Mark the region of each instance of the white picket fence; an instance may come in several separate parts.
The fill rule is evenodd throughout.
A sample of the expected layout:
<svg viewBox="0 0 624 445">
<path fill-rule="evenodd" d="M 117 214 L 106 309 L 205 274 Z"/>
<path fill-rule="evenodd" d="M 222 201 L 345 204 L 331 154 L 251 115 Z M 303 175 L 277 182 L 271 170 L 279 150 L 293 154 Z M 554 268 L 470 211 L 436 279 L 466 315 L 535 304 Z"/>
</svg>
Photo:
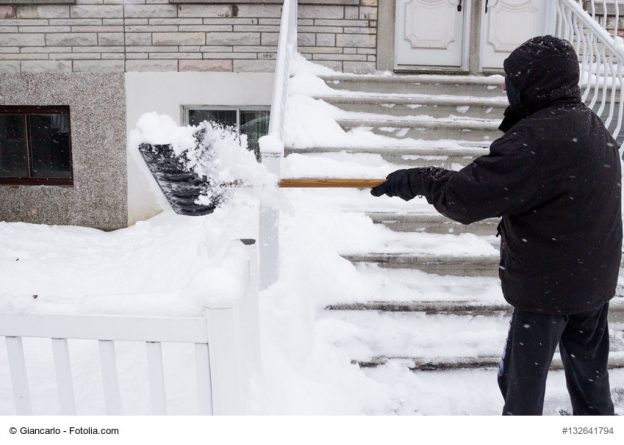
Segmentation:
<svg viewBox="0 0 624 445">
<path fill-rule="evenodd" d="M 166 391 L 162 347 L 162 343 L 194 343 L 194 365 L 196 377 L 197 413 L 203 415 L 244 414 L 247 408 L 245 399 L 250 373 L 258 370 L 260 357 L 257 288 L 257 254 L 254 240 L 244 240 L 249 256 L 249 272 L 245 294 L 241 299 L 207 303 L 202 316 L 190 318 L 170 317 L 98 315 L 20 314 L 0 314 L 0 336 L 6 337 L 6 347 L 14 398 L 15 412 L 20 415 L 32 414 L 31 392 L 22 338 L 50 338 L 61 414 L 70 415 L 77 414 L 69 342 L 76 339 L 97 341 L 99 349 L 100 369 L 106 412 L 111 415 L 123 414 L 123 395 L 120 391 L 119 376 L 116 361 L 115 342 L 122 341 L 144 342 L 147 362 L 151 414 L 162 415 L 167 414 Z"/>
</svg>

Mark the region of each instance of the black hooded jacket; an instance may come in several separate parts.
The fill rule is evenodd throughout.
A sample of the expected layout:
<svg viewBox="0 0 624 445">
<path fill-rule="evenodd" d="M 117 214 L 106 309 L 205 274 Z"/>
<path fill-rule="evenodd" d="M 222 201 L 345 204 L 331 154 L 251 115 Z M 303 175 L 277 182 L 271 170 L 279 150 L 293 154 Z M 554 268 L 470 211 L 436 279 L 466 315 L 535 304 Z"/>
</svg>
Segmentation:
<svg viewBox="0 0 624 445">
<path fill-rule="evenodd" d="M 458 172 L 438 168 L 410 169 L 401 181 L 398 194 L 404 198 L 422 195 L 443 215 L 466 224 L 486 218 L 500 216 L 501 256 L 499 273 L 505 298 L 510 304 L 522 310 L 547 313 L 572 314 L 592 309 L 612 298 L 615 292 L 621 256 L 622 230 L 621 205 L 621 172 L 617 145 L 599 118 L 580 100 L 578 59 L 571 45 L 566 41 L 549 36 L 532 38 L 510 54 L 504 63 L 505 72 L 515 91 L 500 127 L 505 134 L 491 144 L 489 154 L 478 158 Z"/>
</svg>

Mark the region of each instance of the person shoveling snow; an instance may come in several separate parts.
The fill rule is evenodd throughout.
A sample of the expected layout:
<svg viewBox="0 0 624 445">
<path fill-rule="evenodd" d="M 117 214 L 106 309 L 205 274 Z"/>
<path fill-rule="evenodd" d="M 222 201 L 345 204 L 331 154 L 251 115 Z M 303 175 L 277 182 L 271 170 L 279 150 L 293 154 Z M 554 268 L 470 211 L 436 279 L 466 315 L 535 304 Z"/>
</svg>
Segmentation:
<svg viewBox="0 0 624 445">
<path fill-rule="evenodd" d="M 513 51 L 504 63 L 506 91 L 510 103 L 500 127 L 505 134 L 491 144 L 489 153 L 457 172 L 433 167 L 398 170 L 388 175 L 386 182 L 370 191 L 375 196 L 387 195 L 409 200 L 421 194 L 443 215 L 465 224 L 491 217 L 503 217 L 497 231 L 501 237 L 499 274 L 505 299 L 514 307 L 504 354 L 500 364 L 498 380 L 505 403 L 502 414 L 542 414 L 546 379 L 555 348 L 559 345 L 574 414 L 614 414 L 607 369 L 609 346 L 607 319 L 609 300 L 614 297 L 621 257 L 622 231 L 621 206 L 621 170 L 617 144 L 596 114 L 581 102 L 579 85 L 579 62 L 573 47 L 566 41 L 550 36 L 532 38 Z"/>
</svg>

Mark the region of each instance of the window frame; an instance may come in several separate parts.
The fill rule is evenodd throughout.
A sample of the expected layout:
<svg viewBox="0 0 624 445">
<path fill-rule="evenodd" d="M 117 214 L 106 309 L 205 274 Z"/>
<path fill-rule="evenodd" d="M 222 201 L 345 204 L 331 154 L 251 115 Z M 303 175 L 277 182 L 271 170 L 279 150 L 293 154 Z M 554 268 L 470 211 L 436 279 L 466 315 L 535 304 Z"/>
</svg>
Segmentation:
<svg viewBox="0 0 624 445">
<path fill-rule="evenodd" d="M 243 106 L 231 105 L 182 105 L 182 119 L 183 125 L 190 125 L 190 111 L 194 110 L 217 111 L 236 111 L 236 130 L 240 136 L 241 116 L 241 111 L 268 111 L 270 117 L 271 107 L 268 105 L 247 105 Z M 259 161 L 260 159 L 259 147 L 258 151 L 254 150 L 249 150 L 254 153 L 256 157 Z"/>
<path fill-rule="evenodd" d="M 270 111 L 271 107 L 267 105 L 247 106 L 225 105 L 184 105 L 182 108 L 182 121 L 184 125 L 190 125 L 189 121 L 190 121 L 189 117 L 190 111 L 194 110 L 205 111 L 236 111 L 236 121 L 237 131 L 240 131 L 240 111 Z"/>
<path fill-rule="evenodd" d="M 71 118 L 70 107 L 67 105 L 55 105 L 51 106 L 45 105 L 26 106 L 20 105 L 0 105 L 0 114 L 14 114 L 23 115 L 25 122 L 26 137 L 25 145 L 26 155 L 27 177 L 0 177 L 0 185 L 40 185 L 73 186 L 74 184 L 71 127 Z M 29 114 L 66 114 L 68 122 L 68 130 L 69 168 L 69 177 L 65 178 L 57 178 L 35 177 L 31 177 L 31 142 L 28 121 Z"/>
</svg>

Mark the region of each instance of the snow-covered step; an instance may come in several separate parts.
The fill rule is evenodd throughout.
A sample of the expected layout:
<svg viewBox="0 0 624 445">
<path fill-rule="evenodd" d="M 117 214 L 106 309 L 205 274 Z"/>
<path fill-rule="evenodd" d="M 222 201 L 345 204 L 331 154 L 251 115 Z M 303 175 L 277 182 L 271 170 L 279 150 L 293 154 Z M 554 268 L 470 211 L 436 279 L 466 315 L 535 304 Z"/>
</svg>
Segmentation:
<svg viewBox="0 0 624 445">
<path fill-rule="evenodd" d="M 334 339 L 334 344 L 341 347 L 351 359 L 364 361 L 376 357 L 417 357 L 433 359 L 469 356 L 482 356 L 497 355 L 502 351 L 509 325 L 509 317 L 438 315 L 429 315 L 417 312 L 342 311 L 325 311 L 325 318 L 317 321 L 316 325 L 324 330 L 322 335 Z"/>
<path fill-rule="evenodd" d="M 360 93 L 332 95 L 319 95 L 314 97 L 321 99 L 346 111 L 362 112 L 391 115 L 396 116 L 427 115 L 435 117 L 446 117 L 455 116 L 490 119 L 502 119 L 504 110 L 508 104 L 506 97 L 480 97 L 441 95 L 409 95 L 387 94 L 372 94 L 364 95 Z"/>
<path fill-rule="evenodd" d="M 466 300 L 462 301 L 390 301 L 378 300 L 377 301 L 338 303 L 327 305 L 325 309 L 331 311 L 370 311 L 393 312 L 420 312 L 430 315 L 461 315 L 474 316 L 478 315 L 495 316 L 510 314 L 513 308 L 508 304 L 504 302 L 500 304 L 482 304 L 478 302 Z"/>
<path fill-rule="evenodd" d="M 502 87 L 505 79 L 501 76 L 462 76 L 440 75 L 377 75 L 355 74 L 334 74 L 320 76 L 331 88 L 344 90 L 383 93 L 396 93 L 442 95 L 454 94 L 466 96 L 491 97 L 499 97 L 504 94 Z"/>
<path fill-rule="evenodd" d="M 337 304 L 361 303 L 365 304 L 371 301 L 383 300 L 384 302 L 401 304 L 406 302 L 425 303 L 435 304 L 443 301 L 455 302 L 459 301 L 470 302 L 476 305 L 497 305 L 504 304 L 499 277 L 482 277 L 442 276 L 426 273 L 418 270 L 402 269 L 386 269 L 370 263 L 357 263 L 356 269 L 362 278 L 366 280 L 366 286 L 357 294 L 335 296 L 329 300 L 323 300 L 324 305 Z"/>
<path fill-rule="evenodd" d="M 380 300 L 360 302 L 333 303 L 326 306 L 325 309 L 331 311 L 370 311 L 393 312 L 420 312 L 430 315 L 495 316 L 506 315 L 510 314 L 514 308 L 501 299 L 502 303 L 493 303 L 485 304 L 476 300 L 465 300 L 453 301 L 449 300 L 437 301 L 410 301 Z M 620 323 L 624 324 L 624 304 L 616 302 L 623 298 L 618 298 L 615 303 L 611 304 L 609 310 L 609 323 Z"/>
<path fill-rule="evenodd" d="M 464 369 L 495 368 L 499 367 L 500 356 L 494 355 L 490 356 L 462 357 L 456 357 L 449 359 L 432 359 L 417 357 L 386 357 L 384 356 L 376 357 L 366 360 L 354 360 L 351 362 L 365 368 L 376 367 L 386 365 L 391 361 L 398 361 L 412 371 L 442 371 Z M 611 351 L 608 366 L 609 369 L 620 369 L 624 368 L 624 352 L 620 351 Z M 552 370 L 563 370 L 563 364 L 560 356 L 557 351 L 553 358 L 550 368 Z"/>
<path fill-rule="evenodd" d="M 386 390 L 381 401 L 377 398 L 364 409 L 372 414 L 401 415 L 500 415 L 504 403 L 499 389 L 496 383 L 496 370 L 491 368 L 449 370 L 445 372 L 413 372 L 399 362 L 390 360 L 385 366 L 371 368 L 363 368 L 362 372 L 369 378 L 383 386 Z M 548 376 L 544 405 L 544 415 L 570 415 L 572 411 L 563 371 L 551 371 Z M 624 369 L 615 369 L 610 372 L 610 381 L 616 414 L 624 415 Z"/>
<path fill-rule="evenodd" d="M 340 147 L 325 147 L 324 146 L 303 148 L 285 147 L 285 156 L 296 154 L 344 153 L 356 155 L 361 154 L 376 154 L 381 156 L 384 161 L 394 164 L 412 167 L 437 166 L 442 168 L 455 169 L 462 167 L 473 161 L 477 157 L 488 153 L 488 149 L 484 147 L 467 147 L 463 149 L 427 148 L 419 149 L 421 148 L 398 147 L 394 149 L 357 147 L 350 148 Z"/>
<path fill-rule="evenodd" d="M 471 233 L 479 235 L 495 235 L 497 226 L 499 219 L 493 218 L 477 222 L 467 225 L 454 221 L 439 214 L 407 213 L 385 212 L 367 212 L 367 214 L 375 223 L 382 224 L 396 231 L 409 232 L 448 233 L 456 234 L 461 233 Z"/>
<path fill-rule="evenodd" d="M 509 327 L 510 316 L 427 315 L 421 312 L 398 312 L 356 311 L 325 311 L 327 318 L 316 321 L 325 331 L 323 335 L 333 337 L 335 345 L 340 345 L 350 356 L 352 360 L 367 361 L 377 357 L 410 358 L 451 361 L 464 357 L 499 357 L 503 350 Z M 610 351 L 624 351 L 624 324 L 613 322 L 610 326 Z"/>
<path fill-rule="evenodd" d="M 375 264 L 383 268 L 410 269 L 414 269 L 429 273 L 441 275 L 472 276 L 498 276 L 499 255 L 460 255 L 456 256 L 446 255 L 431 255 L 411 253 L 382 253 L 370 252 L 372 253 L 354 254 L 343 254 L 342 257 L 354 263 L 364 263 Z"/>
<path fill-rule="evenodd" d="M 426 116 L 417 116 L 405 118 L 365 114 L 365 116 L 358 117 L 353 113 L 346 117 L 337 118 L 336 122 L 347 130 L 360 127 L 369 128 L 375 133 L 397 138 L 412 138 L 426 140 L 450 139 L 486 142 L 493 141 L 502 135 L 498 128 L 500 122 L 495 120 L 459 119 L 450 119 L 434 118 Z"/>
</svg>

